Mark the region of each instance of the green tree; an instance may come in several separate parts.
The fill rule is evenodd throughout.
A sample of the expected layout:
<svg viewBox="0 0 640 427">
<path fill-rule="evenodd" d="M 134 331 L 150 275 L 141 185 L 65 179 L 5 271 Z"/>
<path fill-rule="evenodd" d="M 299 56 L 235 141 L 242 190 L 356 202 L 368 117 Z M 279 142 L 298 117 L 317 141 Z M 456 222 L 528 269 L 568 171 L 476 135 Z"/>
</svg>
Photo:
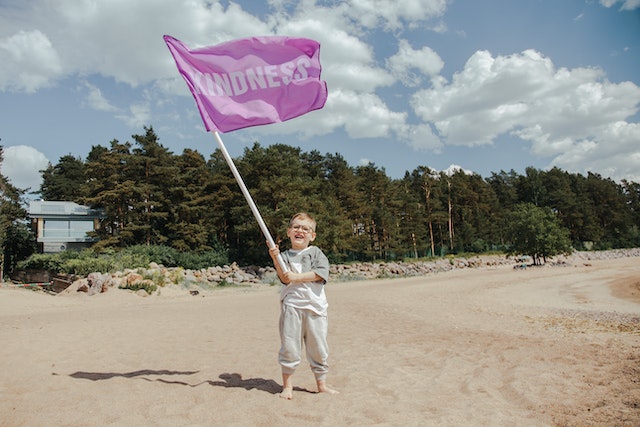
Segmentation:
<svg viewBox="0 0 640 427">
<path fill-rule="evenodd" d="M 391 240 L 393 237 L 394 219 L 390 203 L 393 199 L 390 192 L 391 188 L 391 181 L 383 168 L 379 168 L 372 163 L 357 167 L 355 172 L 357 180 L 358 196 L 361 205 L 364 209 L 361 216 L 357 221 L 357 250 L 370 259 L 388 259 L 392 248 Z"/>
<path fill-rule="evenodd" d="M 399 256 L 416 256 L 454 251 L 479 251 L 504 247 L 511 243 L 511 213 L 519 203 L 527 203 L 550 210 L 576 247 L 581 248 L 591 241 L 597 249 L 640 245 L 640 213 L 638 184 L 624 181 L 621 185 L 595 174 L 571 174 L 556 168 L 544 171 L 529 167 L 524 175 L 501 171 L 485 180 L 477 174 L 436 172 L 422 165 L 399 180 L 390 179 L 383 169 L 372 164 L 353 168 L 338 154 L 321 155 L 318 151 L 304 152 L 299 147 L 277 144 L 264 147 L 256 143 L 234 160 L 265 222 L 277 241 L 283 239 L 287 221 L 296 211 L 305 210 L 316 215 L 319 229 L 317 243 L 334 262 L 362 259 L 392 259 Z M 159 144 L 159 138 L 150 126 L 142 135 L 133 135 L 134 144 L 112 141 L 109 147 L 94 146 L 84 163 L 70 156 L 63 156 L 57 165 L 50 165 L 43 173 L 42 195 L 50 199 L 67 199 L 105 210 L 106 217 L 96 234 L 100 239 L 95 248 L 130 246 L 137 244 L 170 246 L 181 251 L 205 251 L 222 246 L 229 250 L 230 258 L 243 263 L 263 263 L 269 260 L 261 231 L 220 150 L 214 151 L 206 162 L 196 150 L 186 150 L 178 157 Z"/>
<path fill-rule="evenodd" d="M 131 153 L 131 143 L 120 144 L 118 140 L 112 140 L 110 149 L 100 146 L 94 146 L 88 154 L 86 164 L 87 181 L 85 185 L 86 196 L 82 199 L 82 203 L 98 209 L 104 209 L 105 215 L 100 227 L 95 233 L 100 240 L 93 246 L 97 249 L 112 247 L 122 247 L 137 243 L 133 241 L 133 236 L 128 229 L 133 220 L 130 200 L 137 194 L 136 183 L 132 178 L 129 168 Z"/>
<path fill-rule="evenodd" d="M 168 242 L 167 231 L 167 222 L 171 208 L 170 192 L 175 183 L 178 171 L 173 154 L 166 148 L 159 143 L 159 139 L 152 127 L 145 127 L 145 135 L 133 135 L 136 145 L 129 159 L 129 171 L 131 175 L 131 179 L 135 184 L 135 190 L 131 195 L 129 202 L 131 213 L 131 221 L 127 231 L 132 235 L 129 244 L 142 243 L 149 245 L 163 245 Z"/>
<path fill-rule="evenodd" d="M 301 153 L 300 159 L 314 193 L 310 194 L 312 203 L 311 208 L 307 209 L 317 218 L 317 237 L 313 244 L 322 247 L 325 252 L 331 255 L 332 262 L 340 262 L 346 259 L 346 253 L 349 247 L 348 242 L 352 235 L 352 229 L 350 223 L 343 213 L 342 207 L 331 184 L 333 180 L 331 176 L 332 172 L 328 161 L 329 155 L 323 156 L 316 149 L 308 153 Z M 304 210 L 303 206 L 297 210 Z"/>
<path fill-rule="evenodd" d="M 625 235 L 628 231 L 632 221 L 624 192 L 621 186 L 610 179 L 603 179 L 600 175 L 589 172 L 586 181 L 586 191 L 590 199 L 598 226 L 603 230 L 603 236 L 597 244 L 597 249 L 609 249 L 624 246 L 625 240 Z"/>
<path fill-rule="evenodd" d="M 531 203 L 524 203 L 515 206 L 510 216 L 510 225 L 508 231 L 512 244 L 510 252 L 516 254 L 525 254 L 530 255 L 536 265 L 546 262 L 546 258 L 563 253 L 570 253 L 572 249 L 568 230 L 562 227 L 550 208 L 538 207 Z"/>
<path fill-rule="evenodd" d="M 512 210 L 515 205 L 519 203 L 518 194 L 518 184 L 519 176 L 512 168 L 508 173 L 502 170 L 498 173 L 492 173 L 490 177 L 486 180 L 495 195 L 497 205 L 491 214 L 493 219 L 493 234 L 490 240 L 497 246 L 503 247 L 506 243 L 507 237 L 505 233 L 508 223 L 508 215 Z"/>
<path fill-rule="evenodd" d="M 166 225 L 168 240 L 172 247 L 180 251 L 202 251 L 211 250 L 216 239 L 215 234 L 215 226 L 210 220 L 209 212 L 214 210 L 213 196 L 208 190 L 212 182 L 212 174 L 203 156 L 195 150 L 187 149 L 176 160 L 177 174 L 170 188 L 169 218 Z"/>
<path fill-rule="evenodd" d="M 543 181 L 543 173 L 541 170 L 531 167 L 526 167 L 526 176 L 520 176 L 517 183 L 518 199 L 520 203 L 531 203 L 537 206 L 547 206 L 547 191 Z"/>
<path fill-rule="evenodd" d="M 400 180 L 396 180 L 391 183 L 394 189 L 396 216 L 397 237 L 393 243 L 393 250 L 399 255 L 417 258 L 427 252 L 429 239 L 426 228 L 424 226 L 424 213 L 421 205 L 418 201 L 410 174 L 406 172 L 404 178 Z"/>
<path fill-rule="evenodd" d="M 80 159 L 70 155 L 66 155 L 61 157 L 56 165 L 49 164 L 47 168 L 41 172 L 43 180 L 39 192 L 43 200 L 79 202 L 85 196 L 84 192 L 86 179 L 85 174 L 85 163 Z"/>
<path fill-rule="evenodd" d="M 454 239 L 456 250 L 482 252 L 487 250 L 490 242 L 497 233 L 493 213 L 498 207 L 497 198 L 491 186 L 479 175 L 474 173 L 471 174 L 458 170 L 448 178 L 451 185 L 452 221 L 456 225 Z"/>
<path fill-rule="evenodd" d="M 640 247 L 640 183 L 636 183 L 631 181 L 622 180 L 621 185 L 627 201 L 626 203 L 629 210 L 630 223 L 628 229 L 628 233 L 629 240 L 626 246 L 635 247 Z"/>
<path fill-rule="evenodd" d="M 337 261 L 344 261 L 353 259 L 357 237 L 356 230 L 364 210 L 359 195 L 358 184 L 354 170 L 339 153 L 325 155 L 322 170 L 321 198 L 329 201 L 326 207 L 328 213 L 319 244 Z"/>
<path fill-rule="evenodd" d="M 234 215 L 234 211 L 235 207 L 245 202 L 238 185 L 232 174 L 230 169 L 220 150 L 215 150 L 211 155 L 207 163 L 208 173 L 210 177 L 210 181 L 205 190 L 211 197 L 210 199 L 211 207 L 207 212 L 207 218 L 206 222 L 211 232 L 215 234 L 216 240 L 226 247 L 230 249 L 233 258 L 236 253 L 235 249 L 239 246 L 240 242 L 236 234 L 235 227 L 237 219 Z"/>
<path fill-rule="evenodd" d="M 301 149 L 278 143 L 264 148 L 257 143 L 250 149 L 245 149 L 244 156 L 235 163 L 265 223 L 276 243 L 284 239 L 285 235 L 284 226 L 292 215 L 301 210 L 315 212 L 321 202 L 314 196 L 318 193 L 317 183 L 311 179 L 301 159 Z M 269 259 L 264 237 L 246 201 L 242 201 L 235 206 L 234 213 L 236 220 L 235 231 L 245 243 L 237 247 L 239 258 L 257 260 L 267 263 Z"/>
<path fill-rule="evenodd" d="M 631 223 L 633 226 L 640 227 L 640 183 L 635 182 L 626 180 L 622 180 L 621 184 L 624 194 L 626 198 L 626 204 L 629 208 L 631 217 Z"/>
<path fill-rule="evenodd" d="M 31 253 L 35 252 L 35 240 L 33 235 L 27 225 L 27 213 L 23 206 L 23 202 L 22 197 L 26 191 L 19 189 L 12 185 L 8 178 L 0 173 L 0 280 L 4 278 L 6 273 L 11 273 L 18 261 L 27 258 Z M 0 145 L 0 166 L 3 161 L 3 147 Z"/>
<path fill-rule="evenodd" d="M 427 245 L 429 252 L 432 256 L 436 254 L 436 245 L 442 246 L 442 239 L 437 239 L 438 231 L 438 224 L 446 223 L 448 215 L 441 201 L 441 189 L 440 174 L 428 167 L 420 166 L 413 171 L 410 177 L 412 184 L 414 200 L 418 207 L 422 210 L 421 221 L 413 232 L 417 242 L 412 244 L 419 248 Z"/>
</svg>

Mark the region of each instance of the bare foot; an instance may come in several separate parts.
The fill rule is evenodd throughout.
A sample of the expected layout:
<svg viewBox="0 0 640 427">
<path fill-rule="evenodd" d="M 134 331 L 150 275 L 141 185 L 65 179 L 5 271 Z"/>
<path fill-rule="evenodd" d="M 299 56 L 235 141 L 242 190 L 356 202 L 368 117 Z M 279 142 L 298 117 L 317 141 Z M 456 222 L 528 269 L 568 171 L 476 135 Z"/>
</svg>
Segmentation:
<svg viewBox="0 0 640 427">
<path fill-rule="evenodd" d="M 283 388 L 282 392 L 279 395 L 279 397 L 284 399 L 291 400 L 292 400 L 293 396 L 293 390 L 290 388 Z"/>
<path fill-rule="evenodd" d="M 332 389 L 326 385 L 327 384 L 323 381 L 318 381 L 317 384 L 319 393 L 335 394 L 339 394 L 339 391 Z"/>
<path fill-rule="evenodd" d="M 291 400 L 293 399 L 293 393 L 292 374 L 283 373 L 282 375 L 283 381 L 283 386 L 282 391 L 279 396 L 279 397 L 284 399 Z"/>
</svg>

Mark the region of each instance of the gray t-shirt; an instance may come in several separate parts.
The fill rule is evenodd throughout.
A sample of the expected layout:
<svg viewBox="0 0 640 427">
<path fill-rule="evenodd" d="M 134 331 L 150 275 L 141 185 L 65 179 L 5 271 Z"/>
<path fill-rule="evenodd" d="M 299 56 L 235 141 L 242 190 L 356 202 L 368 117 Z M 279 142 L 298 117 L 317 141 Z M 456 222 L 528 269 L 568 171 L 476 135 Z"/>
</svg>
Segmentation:
<svg viewBox="0 0 640 427">
<path fill-rule="evenodd" d="M 326 316 L 328 305 L 324 289 L 324 285 L 327 281 L 329 276 L 329 261 L 322 251 L 317 246 L 310 246 L 300 251 L 296 251 L 291 249 L 282 253 L 283 259 L 292 271 L 302 273 L 312 271 L 322 278 L 323 281 L 298 283 L 283 287 L 281 291 L 281 301 L 286 305 L 301 309 L 307 309 L 312 311 L 321 316 Z"/>
</svg>

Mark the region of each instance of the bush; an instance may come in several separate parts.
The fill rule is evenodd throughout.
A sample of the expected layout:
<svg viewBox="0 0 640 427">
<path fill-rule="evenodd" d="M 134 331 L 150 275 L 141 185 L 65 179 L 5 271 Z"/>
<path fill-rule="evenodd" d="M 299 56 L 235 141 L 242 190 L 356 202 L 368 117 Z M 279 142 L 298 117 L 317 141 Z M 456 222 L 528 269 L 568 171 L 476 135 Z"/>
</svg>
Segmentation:
<svg viewBox="0 0 640 427">
<path fill-rule="evenodd" d="M 111 273 L 128 269 L 147 268 L 151 261 L 169 267 L 181 267 L 185 269 L 196 270 L 209 267 L 228 264 L 228 255 L 224 249 L 213 250 L 204 252 L 180 252 L 168 246 L 156 246 L 136 245 L 117 251 L 110 248 L 99 253 L 90 249 L 79 251 L 68 251 L 52 254 L 33 254 L 27 259 L 18 263 L 17 268 L 21 270 L 45 270 L 55 274 L 62 273 L 75 274 L 85 276 L 92 272 Z"/>
<path fill-rule="evenodd" d="M 150 295 L 154 293 L 157 289 L 157 285 L 153 283 L 150 283 L 146 281 L 142 281 L 137 283 L 125 285 L 122 285 L 118 288 L 122 289 L 126 289 L 131 290 L 133 291 L 144 290 Z"/>
<path fill-rule="evenodd" d="M 162 245 L 135 245 L 123 249 L 121 253 L 136 257 L 141 257 L 147 260 L 147 264 L 150 262 L 154 262 L 158 264 L 161 264 L 167 267 L 176 267 L 180 265 L 178 260 L 181 254 L 175 249 L 171 247 Z"/>
<path fill-rule="evenodd" d="M 143 279 L 149 280 L 154 283 L 156 287 L 164 287 L 165 282 L 165 278 L 164 274 L 160 271 L 156 270 L 144 270 L 146 271 L 142 272 Z"/>
<path fill-rule="evenodd" d="M 60 273 L 63 261 L 58 254 L 32 254 L 28 259 L 17 262 L 17 270 L 46 270 L 55 273 Z"/>
<path fill-rule="evenodd" d="M 190 252 L 180 253 L 178 260 L 181 267 L 192 270 L 197 270 L 214 266 L 218 266 L 228 264 L 228 258 L 226 253 L 213 250 L 199 253 Z"/>
<path fill-rule="evenodd" d="M 71 259 L 63 263 L 60 273 L 73 274 L 81 276 L 86 276 L 93 272 L 106 272 L 104 273 L 112 272 L 112 264 L 110 260 L 105 258 L 80 258 L 76 259 Z"/>
</svg>

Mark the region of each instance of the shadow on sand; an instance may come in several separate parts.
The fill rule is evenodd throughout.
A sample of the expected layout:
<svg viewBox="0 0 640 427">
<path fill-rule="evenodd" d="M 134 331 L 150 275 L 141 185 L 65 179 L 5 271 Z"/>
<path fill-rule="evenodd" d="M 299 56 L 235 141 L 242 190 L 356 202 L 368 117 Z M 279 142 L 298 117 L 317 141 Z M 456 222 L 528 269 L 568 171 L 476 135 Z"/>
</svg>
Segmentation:
<svg viewBox="0 0 640 427">
<path fill-rule="evenodd" d="M 148 378 L 154 376 L 191 375 L 196 374 L 200 371 L 181 371 L 159 370 L 147 370 L 149 369 L 124 373 L 110 372 L 84 372 L 80 371 L 69 375 L 71 377 L 77 379 L 84 379 L 94 381 L 108 380 L 114 378 L 137 378 L 149 381 L 154 381 L 169 384 L 174 384 L 192 387 L 197 387 L 203 384 L 208 384 L 212 386 L 230 388 L 243 388 L 248 391 L 254 389 L 273 394 L 279 394 L 282 390 L 282 386 L 275 381 L 261 378 L 253 378 L 243 379 L 241 374 L 237 373 L 224 373 L 219 375 L 220 381 L 207 380 L 196 384 L 192 384 L 182 381 L 169 380 L 162 378 Z M 304 388 L 294 387 L 294 390 L 309 393 L 316 393 Z M 56 372 L 52 375 L 58 375 Z"/>
</svg>

